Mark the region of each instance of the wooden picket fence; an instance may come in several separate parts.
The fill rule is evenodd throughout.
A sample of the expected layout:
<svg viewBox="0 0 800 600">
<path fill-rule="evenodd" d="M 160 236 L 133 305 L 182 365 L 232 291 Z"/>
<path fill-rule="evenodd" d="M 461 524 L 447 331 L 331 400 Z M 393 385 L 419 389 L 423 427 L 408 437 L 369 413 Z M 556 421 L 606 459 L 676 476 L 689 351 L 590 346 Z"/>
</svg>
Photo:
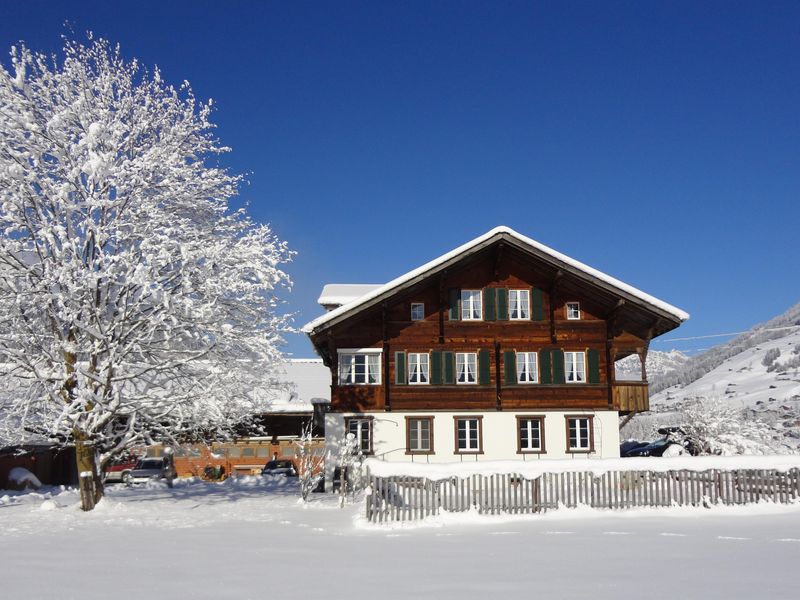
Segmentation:
<svg viewBox="0 0 800 600">
<path fill-rule="evenodd" d="M 485 515 L 539 513 L 562 507 L 588 506 L 593 508 L 622 509 L 638 507 L 736 505 L 767 501 L 786 504 L 797 501 L 800 496 L 800 469 L 794 468 L 787 471 L 747 469 L 732 470 L 712 469 L 704 471 L 681 470 L 665 471 L 608 471 L 599 476 L 589 472 L 543 473 L 530 479 L 518 474 L 469 475 L 438 480 L 409 476 L 375 476 L 367 473 L 366 517 L 371 522 L 377 523 L 418 520 L 445 512 L 475 511 Z"/>
</svg>

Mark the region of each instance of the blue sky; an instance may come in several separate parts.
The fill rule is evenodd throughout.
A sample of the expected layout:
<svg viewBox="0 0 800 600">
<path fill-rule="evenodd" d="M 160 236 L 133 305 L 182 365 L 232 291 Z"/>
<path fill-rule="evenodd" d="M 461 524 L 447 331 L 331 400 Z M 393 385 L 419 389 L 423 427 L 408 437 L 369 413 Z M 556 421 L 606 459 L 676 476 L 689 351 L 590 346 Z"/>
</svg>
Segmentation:
<svg viewBox="0 0 800 600">
<path fill-rule="evenodd" d="M 215 99 L 219 137 L 234 150 L 225 160 L 233 170 L 250 174 L 242 195 L 255 219 L 266 222 L 299 253 L 288 269 L 295 283 L 286 308 L 297 313 L 298 327 L 322 312 L 315 302 L 324 282 L 381 283 L 393 278 L 502 223 L 690 312 L 693 318 L 665 339 L 743 330 L 778 314 L 800 300 L 800 2 L 320 2 L 26 2 L 6 3 L 0 23 L 0 41 L 6 50 L 20 39 L 36 50 L 57 51 L 68 20 L 78 36 L 87 30 L 121 44 L 124 54 L 160 68 L 168 82 L 190 81 L 198 97 Z M 302 335 L 290 336 L 287 351 L 307 357 L 314 351 Z M 708 347 L 708 340 L 653 344 L 656 349 Z"/>
</svg>

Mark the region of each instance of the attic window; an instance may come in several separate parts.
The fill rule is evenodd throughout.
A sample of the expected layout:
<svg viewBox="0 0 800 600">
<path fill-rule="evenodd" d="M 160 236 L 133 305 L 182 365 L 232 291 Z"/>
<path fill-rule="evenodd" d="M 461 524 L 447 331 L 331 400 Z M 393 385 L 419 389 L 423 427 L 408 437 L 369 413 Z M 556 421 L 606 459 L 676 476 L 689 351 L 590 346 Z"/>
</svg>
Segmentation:
<svg viewBox="0 0 800 600">
<path fill-rule="evenodd" d="M 419 321 L 424 320 L 425 316 L 425 307 L 424 303 L 411 303 L 411 321 Z"/>
<path fill-rule="evenodd" d="M 580 304 L 577 302 L 566 302 L 567 320 L 580 320 L 581 318 Z"/>
</svg>

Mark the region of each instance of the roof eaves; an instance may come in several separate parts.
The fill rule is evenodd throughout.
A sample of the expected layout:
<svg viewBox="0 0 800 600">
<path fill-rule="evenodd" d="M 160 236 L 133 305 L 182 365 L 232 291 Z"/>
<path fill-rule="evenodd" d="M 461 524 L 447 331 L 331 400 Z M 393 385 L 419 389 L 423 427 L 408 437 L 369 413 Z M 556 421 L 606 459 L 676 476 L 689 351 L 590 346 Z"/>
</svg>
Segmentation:
<svg viewBox="0 0 800 600">
<path fill-rule="evenodd" d="M 350 313 L 374 304 L 390 292 L 416 282 L 419 278 L 475 252 L 492 243 L 496 237 L 504 237 L 536 250 L 539 257 L 557 266 L 567 267 L 573 272 L 595 284 L 629 297 L 634 301 L 647 304 L 657 312 L 682 322 L 689 318 L 689 314 L 640 290 L 521 234 L 506 226 L 499 226 L 435 259 L 383 285 L 355 301 L 331 311 L 306 324 L 301 330 L 306 333 L 311 333 L 323 326 L 329 326 L 345 318 Z"/>
</svg>

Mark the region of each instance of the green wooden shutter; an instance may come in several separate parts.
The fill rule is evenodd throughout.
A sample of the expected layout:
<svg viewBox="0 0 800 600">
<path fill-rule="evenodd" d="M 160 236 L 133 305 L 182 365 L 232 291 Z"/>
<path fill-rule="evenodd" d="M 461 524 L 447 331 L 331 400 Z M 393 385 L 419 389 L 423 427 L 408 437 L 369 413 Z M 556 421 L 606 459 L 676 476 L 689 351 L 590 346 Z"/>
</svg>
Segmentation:
<svg viewBox="0 0 800 600">
<path fill-rule="evenodd" d="M 508 290 L 505 288 L 499 288 L 496 290 L 497 308 L 497 320 L 509 320 L 508 301 Z"/>
<path fill-rule="evenodd" d="M 398 385 L 403 385 L 407 384 L 406 363 L 406 352 L 395 352 L 395 383 Z"/>
<path fill-rule="evenodd" d="M 433 351 L 430 355 L 431 376 L 430 377 L 432 385 L 441 385 L 443 381 L 442 376 L 442 351 Z"/>
<path fill-rule="evenodd" d="M 564 352 L 560 349 L 556 349 L 552 351 L 553 353 L 553 382 L 556 384 L 565 384 L 564 359 Z"/>
<path fill-rule="evenodd" d="M 517 384 L 516 359 L 516 352 L 512 351 L 504 351 L 504 361 L 505 383 L 507 385 L 513 385 Z"/>
<path fill-rule="evenodd" d="M 542 384 L 552 384 L 551 357 L 551 350 L 543 349 L 539 351 L 539 365 L 540 371 L 539 376 Z"/>
<path fill-rule="evenodd" d="M 460 290 L 452 287 L 449 291 L 449 320 L 460 320 Z"/>
<path fill-rule="evenodd" d="M 488 321 L 496 321 L 496 292 L 495 288 L 485 288 L 482 293 L 483 299 L 483 320 Z"/>
<path fill-rule="evenodd" d="M 543 293 L 541 289 L 533 288 L 531 296 L 531 319 L 535 321 L 540 321 L 544 320 Z"/>
<path fill-rule="evenodd" d="M 480 385 L 489 385 L 491 381 L 490 371 L 491 355 L 490 351 L 483 349 L 478 352 L 478 380 Z"/>
<path fill-rule="evenodd" d="M 455 354 L 452 352 L 443 352 L 444 379 L 443 382 L 445 384 L 455 384 Z"/>
<path fill-rule="evenodd" d="M 600 384 L 599 361 L 599 352 L 595 349 L 589 349 L 587 352 L 588 380 L 589 384 Z"/>
</svg>

